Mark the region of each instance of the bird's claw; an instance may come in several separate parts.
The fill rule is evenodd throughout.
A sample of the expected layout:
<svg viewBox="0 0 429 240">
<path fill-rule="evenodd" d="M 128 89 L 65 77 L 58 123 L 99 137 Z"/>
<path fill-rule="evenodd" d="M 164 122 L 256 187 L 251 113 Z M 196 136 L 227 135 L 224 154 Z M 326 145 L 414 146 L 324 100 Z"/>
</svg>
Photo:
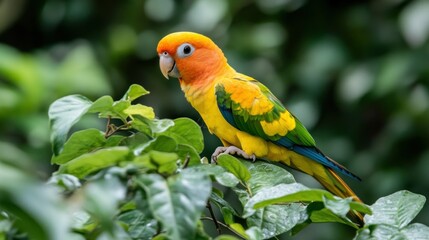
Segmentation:
<svg viewBox="0 0 429 240">
<path fill-rule="evenodd" d="M 256 157 L 254 154 L 250 155 L 245 152 L 241 149 L 237 147 L 233 146 L 228 146 L 230 147 L 217 147 L 211 157 L 212 162 L 217 163 L 217 161 L 216 161 L 218 157 L 219 156 L 223 154 L 228 154 L 233 155 L 235 154 L 240 156 L 246 159 L 252 160 L 252 162 L 254 162 L 256 161 Z"/>
</svg>

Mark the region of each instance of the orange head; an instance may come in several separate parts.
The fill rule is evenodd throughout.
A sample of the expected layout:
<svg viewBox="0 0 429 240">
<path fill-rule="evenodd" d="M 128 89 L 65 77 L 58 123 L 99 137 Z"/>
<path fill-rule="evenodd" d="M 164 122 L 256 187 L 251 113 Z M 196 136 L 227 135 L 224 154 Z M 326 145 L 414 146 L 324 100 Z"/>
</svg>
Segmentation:
<svg viewBox="0 0 429 240">
<path fill-rule="evenodd" d="M 162 73 L 166 78 L 171 77 L 179 78 L 180 81 L 189 84 L 205 81 L 212 79 L 211 76 L 215 76 L 223 71 L 230 69 L 226 59 L 220 48 L 210 39 L 203 35 L 191 32 L 176 32 L 168 35 L 161 39 L 158 44 L 157 51 L 160 58 L 160 68 Z"/>
</svg>

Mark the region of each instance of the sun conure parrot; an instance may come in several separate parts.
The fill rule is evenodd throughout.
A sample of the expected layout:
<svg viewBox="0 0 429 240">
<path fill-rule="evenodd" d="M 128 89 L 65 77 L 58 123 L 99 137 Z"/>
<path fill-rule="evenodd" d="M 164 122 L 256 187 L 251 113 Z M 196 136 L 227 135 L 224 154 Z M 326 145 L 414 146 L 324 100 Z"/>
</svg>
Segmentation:
<svg viewBox="0 0 429 240">
<path fill-rule="evenodd" d="M 224 146 L 217 148 L 212 157 L 214 160 L 221 153 L 237 154 L 249 159 L 261 158 L 266 160 L 280 162 L 310 175 L 316 179 L 328 190 L 341 197 L 352 197 L 356 201 L 361 201 L 351 189 L 340 177 L 338 173 L 359 180 L 359 178 L 344 167 L 322 153 L 316 146 L 314 139 L 300 121 L 286 109 L 267 87 L 253 78 L 237 72 L 228 63 L 221 49 L 209 38 L 200 34 L 189 32 L 176 32 L 163 37 L 158 44 L 157 49 L 160 59 L 160 68 L 162 73 L 166 78 L 171 77 L 178 78 L 182 90 L 185 94 L 186 98 L 199 113 L 210 131 L 220 139 Z M 362 217 L 358 212 L 354 214 L 362 221 Z"/>
</svg>

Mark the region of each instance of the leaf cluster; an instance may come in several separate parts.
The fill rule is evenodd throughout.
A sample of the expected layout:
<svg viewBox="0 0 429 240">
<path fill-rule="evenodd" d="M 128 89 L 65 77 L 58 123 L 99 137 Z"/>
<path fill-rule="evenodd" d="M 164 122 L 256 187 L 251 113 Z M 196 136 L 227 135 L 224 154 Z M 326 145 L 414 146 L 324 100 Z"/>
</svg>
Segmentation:
<svg viewBox="0 0 429 240">
<path fill-rule="evenodd" d="M 422 239 L 429 234 L 429 227 L 418 223 L 408 225 L 421 209 L 425 201 L 425 197 L 406 191 L 402 191 L 381 199 L 371 206 L 345 199 L 339 198 L 324 190 L 309 188 L 295 181 L 292 175 L 283 168 L 263 161 L 253 163 L 227 155 L 218 156 L 216 164 L 209 164 L 206 158 L 199 156 L 204 148 L 202 132 L 197 124 L 188 118 L 168 119 L 157 119 L 151 107 L 132 103 L 136 98 L 150 93 L 138 85 L 131 85 L 123 97 L 115 102 L 110 96 L 104 96 L 93 102 L 81 95 L 71 95 L 59 99 L 50 106 L 49 113 L 53 151 L 52 163 L 60 166 L 45 185 L 12 166 L 5 165 L 0 167 L 0 239 L 214 239 L 269 239 L 285 233 L 296 234 L 312 223 L 333 222 L 347 225 L 352 230 L 357 231 L 355 239 L 383 239 L 386 234 L 392 238 Z M 86 114 L 95 114 L 106 121 L 106 129 L 102 131 L 94 128 L 79 130 L 69 134 L 72 128 Z M 365 213 L 365 226 L 359 226 L 347 217 L 350 211 Z M 219 235 L 214 237 L 205 230 L 214 225 Z M 224 197 L 226 191 L 234 191 L 236 198 L 232 200 Z M 20 189 L 12 188 L 7 181 L 14 181 Z"/>
</svg>

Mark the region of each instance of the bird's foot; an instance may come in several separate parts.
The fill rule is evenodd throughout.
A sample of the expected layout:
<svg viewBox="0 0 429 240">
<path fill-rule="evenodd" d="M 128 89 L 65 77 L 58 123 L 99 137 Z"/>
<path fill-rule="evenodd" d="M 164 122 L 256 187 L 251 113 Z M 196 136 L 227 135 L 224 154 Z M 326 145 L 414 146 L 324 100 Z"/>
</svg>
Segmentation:
<svg viewBox="0 0 429 240">
<path fill-rule="evenodd" d="M 246 159 L 252 160 L 252 162 L 255 162 L 256 158 L 256 157 L 254 154 L 250 155 L 246 153 L 241 149 L 237 147 L 233 146 L 228 146 L 230 147 L 217 147 L 215 151 L 212 155 L 211 158 L 212 162 L 215 162 L 215 164 L 218 157 L 219 156 L 223 154 L 238 155 Z"/>
</svg>

